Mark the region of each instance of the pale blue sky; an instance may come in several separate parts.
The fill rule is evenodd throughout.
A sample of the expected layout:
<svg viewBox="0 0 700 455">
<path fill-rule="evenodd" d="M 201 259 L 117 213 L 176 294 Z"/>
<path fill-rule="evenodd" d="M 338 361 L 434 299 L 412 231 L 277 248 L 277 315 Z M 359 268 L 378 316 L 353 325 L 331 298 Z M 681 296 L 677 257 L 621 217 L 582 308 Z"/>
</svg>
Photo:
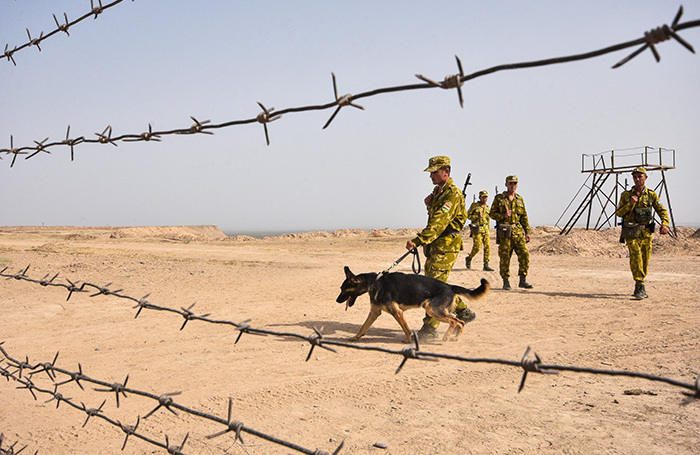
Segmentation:
<svg viewBox="0 0 700 455">
<path fill-rule="evenodd" d="M 266 146 L 262 125 L 254 124 L 216 130 L 216 135 L 166 136 L 162 142 L 77 145 L 73 163 L 67 147 L 10 165 L 11 157 L 3 155 L 0 164 L 0 225 L 152 225 L 215 224 L 227 231 L 422 227 L 426 220 L 422 200 L 432 187 L 424 168 L 430 155 L 447 154 L 453 159 L 453 175 L 460 188 L 468 171 L 473 174 L 468 201 L 476 190 L 502 188 L 505 175 L 517 174 L 533 225 L 553 225 L 587 177 L 580 173 L 581 155 L 645 145 L 675 149 L 678 169 L 666 173 L 677 224 L 700 224 L 699 205 L 693 191 L 700 162 L 700 58 L 674 41 L 659 43 L 660 63 L 647 51 L 617 70 L 610 67 L 634 49 L 588 60 L 545 67 L 501 72 L 471 80 L 464 85 L 465 108 L 460 109 L 455 91 L 435 89 L 385 94 L 356 101 L 365 111 L 345 107 L 326 130 L 320 129 L 334 110 L 292 113 L 268 125 L 272 145 Z M 411 1 L 134 1 L 126 1 L 70 29 L 70 37 L 60 34 L 14 55 L 17 65 L 0 60 L 0 148 L 8 148 L 11 134 L 16 148 L 45 139 L 62 140 L 70 123 L 72 136 L 94 137 L 110 124 L 114 135 L 143 132 L 150 122 L 155 130 L 188 128 L 191 116 L 216 123 L 252 118 L 260 111 L 256 102 L 279 109 L 332 102 L 331 71 L 336 74 L 340 94 L 365 92 L 376 88 L 419 83 L 416 72 L 437 80 L 456 72 L 455 54 L 460 57 L 466 74 L 498 65 L 588 52 L 638 38 L 646 31 L 672 21 L 681 3 L 673 1 L 459 1 L 438 3 Z M 26 27 L 35 35 L 55 29 L 52 13 L 74 19 L 89 11 L 90 0 L 25 0 L 0 4 L 0 46 L 26 43 Z M 682 22 L 700 19 L 700 1 L 685 2 Z M 700 27 L 679 33 L 700 52 Z M 650 187 L 658 183 L 658 174 L 650 174 Z"/>
</svg>

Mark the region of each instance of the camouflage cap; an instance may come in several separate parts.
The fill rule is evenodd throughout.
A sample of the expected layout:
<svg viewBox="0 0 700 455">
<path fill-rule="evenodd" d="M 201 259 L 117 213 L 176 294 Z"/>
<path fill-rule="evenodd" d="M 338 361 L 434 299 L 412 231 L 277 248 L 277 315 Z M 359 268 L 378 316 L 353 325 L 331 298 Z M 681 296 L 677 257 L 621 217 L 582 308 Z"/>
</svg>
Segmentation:
<svg viewBox="0 0 700 455">
<path fill-rule="evenodd" d="M 432 172 L 436 171 L 444 166 L 450 166 L 450 158 L 446 156 L 436 156 L 429 159 L 429 166 L 423 171 L 428 172 Z"/>
<path fill-rule="evenodd" d="M 506 183 L 508 183 L 513 182 L 518 183 L 518 177 L 515 175 L 510 175 L 506 177 Z"/>
<path fill-rule="evenodd" d="M 646 169 L 643 167 L 636 167 L 632 172 L 632 174 L 638 173 L 647 175 Z"/>
<path fill-rule="evenodd" d="M 479 197 L 486 196 L 488 196 L 488 192 L 485 190 L 481 190 L 479 193 Z"/>
</svg>

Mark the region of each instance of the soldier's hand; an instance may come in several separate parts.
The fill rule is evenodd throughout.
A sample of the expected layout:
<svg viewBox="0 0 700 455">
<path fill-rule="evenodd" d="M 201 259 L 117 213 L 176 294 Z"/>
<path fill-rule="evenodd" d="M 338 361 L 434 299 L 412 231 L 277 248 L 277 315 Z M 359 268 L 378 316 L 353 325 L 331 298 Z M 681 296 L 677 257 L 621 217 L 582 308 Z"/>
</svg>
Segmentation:
<svg viewBox="0 0 700 455">
<path fill-rule="evenodd" d="M 510 211 L 512 210 L 508 209 L 506 211 L 506 217 L 510 217 L 512 212 Z"/>
<path fill-rule="evenodd" d="M 430 206 L 433 200 L 433 195 L 431 192 L 431 194 L 427 196 L 424 200 L 425 205 L 428 207 Z"/>
<path fill-rule="evenodd" d="M 412 241 L 413 240 L 408 240 L 406 244 L 406 249 L 410 251 L 415 249 L 416 248 Z"/>
<path fill-rule="evenodd" d="M 634 194 L 630 196 L 630 201 L 632 205 L 636 204 L 638 201 L 638 196 L 635 194 Z"/>
<path fill-rule="evenodd" d="M 529 243 L 531 238 L 529 234 L 525 234 L 525 237 L 526 243 Z"/>
<path fill-rule="evenodd" d="M 660 228 L 660 233 L 663 234 L 667 234 L 669 233 L 669 229 L 667 225 L 661 225 Z"/>
</svg>

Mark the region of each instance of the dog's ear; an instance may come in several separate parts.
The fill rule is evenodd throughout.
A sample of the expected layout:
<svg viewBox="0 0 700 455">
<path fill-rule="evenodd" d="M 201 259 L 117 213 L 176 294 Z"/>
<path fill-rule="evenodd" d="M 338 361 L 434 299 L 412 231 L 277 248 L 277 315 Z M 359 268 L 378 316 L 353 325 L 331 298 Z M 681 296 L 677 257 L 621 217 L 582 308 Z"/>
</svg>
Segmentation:
<svg viewBox="0 0 700 455">
<path fill-rule="evenodd" d="M 350 271 L 350 270 L 348 266 L 345 266 L 344 269 L 345 274 L 347 279 L 351 279 L 352 278 L 356 276 Z"/>
</svg>

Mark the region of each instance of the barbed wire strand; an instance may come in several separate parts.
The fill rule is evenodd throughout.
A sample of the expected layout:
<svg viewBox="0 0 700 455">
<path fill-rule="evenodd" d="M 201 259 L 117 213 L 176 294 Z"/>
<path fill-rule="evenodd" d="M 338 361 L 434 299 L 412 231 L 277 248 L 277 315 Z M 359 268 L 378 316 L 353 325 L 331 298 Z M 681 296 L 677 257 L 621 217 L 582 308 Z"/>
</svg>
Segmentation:
<svg viewBox="0 0 700 455">
<path fill-rule="evenodd" d="M 226 425 L 226 429 L 206 437 L 210 439 L 232 431 L 236 434 L 234 442 L 242 441 L 240 433 L 244 432 L 296 451 L 311 455 L 329 455 L 328 452 L 317 449 L 310 449 L 251 428 L 232 418 L 231 398 L 229 398 L 229 411 L 227 419 L 190 408 L 174 401 L 172 397 L 183 392 L 172 392 L 159 395 L 132 388 L 126 386 L 128 375 L 123 383 L 112 383 L 92 378 L 83 373 L 82 367 L 77 371 L 71 371 L 55 366 L 58 356 L 58 352 L 52 362 L 31 364 L 26 356 L 24 361 L 13 358 L 3 347 L 4 342 L 0 342 L 0 351 L 13 371 L 0 365 L 0 375 L 19 383 L 31 393 L 35 400 L 39 400 L 36 393 L 52 395 L 45 403 L 56 401 L 56 409 L 62 402 L 87 414 L 83 427 L 88 423 L 90 417 L 100 418 L 122 430 L 126 435 L 122 448 L 126 445 L 128 437 L 132 435 L 149 443 L 165 449 L 171 454 L 180 454 L 188 435 L 180 446 L 170 446 L 167 434 L 165 444 L 136 432 L 140 422 L 146 419 L 162 408 L 176 415 L 176 409 L 190 415 Z M 157 406 L 142 417 L 137 415 L 135 426 L 128 426 L 106 416 L 102 410 L 107 400 L 103 400 L 98 408 L 88 408 L 83 402 L 79 404 L 58 391 L 59 387 L 74 381 L 82 381 L 103 387 L 92 389 L 98 392 L 115 392 L 117 408 L 120 404 L 119 395 L 125 397 L 129 394 L 148 398 L 157 402 Z M 34 376 L 45 372 L 53 383 L 54 390 L 41 388 L 33 380 Z M 61 382 L 57 382 L 57 374 L 66 375 L 69 379 Z M 333 453 L 337 454 L 343 446 L 342 442 Z"/>
<path fill-rule="evenodd" d="M 178 309 L 152 304 L 145 299 L 151 294 L 138 298 L 119 293 L 123 290 L 112 290 L 108 288 L 112 283 L 102 286 L 87 282 L 74 282 L 67 280 L 68 284 L 56 282 L 57 274 L 47 280 L 49 273 L 39 280 L 28 277 L 27 273 L 30 265 L 14 274 L 6 273 L 7 267 L 0 271 L 0 277 L 25 281 L 46 286 L 62 287 L 69 291 L 68 300 L 74 292 L 90 292 L 89 287 L 97 291 L 89 296 L 107 295 L 133 301 L 137 310 L 135 317 L 136 319 L 143 309 L 175 313 L 183 317 L 184 321 L 180 327 L 182 331 L 189 321 L 195 320 L 208 323 L 233 326 L 239 332 L 234 344 L 238 343 L 244 333 L 265 336 L 269 335 L 304 340 L 311 345 L 306 358 L 308 362 L 316 346 L 337 353 L 333 346 L 358 350 L 373 351 L 404 357 L 394 373 L 399 373 L 409 359 L 435 361 L 441 359 L 473 363 L 497 364 L 521 368 L 524 372 L 517 392 L 524 388 L 526 378 L 529 372 L 548 374 L 564 371 L 599 375 L 631 377 L 664 383 L 691 391 L 683 393 L 687 397 L 684 404 L 700 397 L 700 374 L 693 384 L 661 376 L 640 372 L 582 367 L 551 364 L 543 364 L 536 352 L 533 359 L 529 357 L 530 350 L 529 345 L 520 361 L 492 358 L 476 358 L 421 351 L 417 337 L 413 336 L 413 344 L 398 350 L 389 349 L 377 346 L 358 345 L 353 343 L 324 339 L 322 334 L 323 328 L 313 328 L 314 333 L 309 336 L 291 332 L 282 332 L 252 327 L 249 319 L 239 323 L 227 320 L 217 320 L 209 318 L 210 314 L 198 315 L 192 311 L 195 304 Z"/>
<path fill-rule="evenodd" d="M 63 13 L 65 22 L 61 24 L 54 13 L 53 18 L 56 25 L 55 29 L 46 34 L 42 31 L 38 38 L 33 38 L 28 27 L 25 28 L 28 36 L 28 41 L 20 46 L 14 46 L 11 50 L 8 43 L 5 46 L 4 53 L 0 55 L 0 59 L 5 58 L 16 66 L 17 65 L 14 56 L 17 52 L 34 46 L 41 52 L 40 43 L 53 36 L 62 32 L 70 37 L 69 29 L 76 24 L 94 15 L 94 20 L 106 10 L 120 3 L 125 0 L 116 0 L 111 3 L 105 5 L 99 0 L 96 7 L 93 0 L 90 0 L 91 6 L 90 11 L 72 22 L 68 20 L 67 13 Z"/>
<path fill-rule="evenodd" d="M 17 441 L 8 446 L 8 448 L 3 448 L 4 434 L 0 432 L 0 455 L 16 455 L 25 450 L 28 446 L 26 445 L 20 448 L 19 447 L 15 452 L 15 448 L 19 442 Z M 35 451 L 34 455 L 38 455 L 38 451 Z"/>
<path fill-rule="evenodd" d="M 262 111 L 252 118 L 212 124 L 210 119 L 201 121 L 190 115 L 193 123 L 189 128 L 154 131 L 149 123 L 148 131 L 135 134 L 128 134 L 112 137 L 113 128 L 108 124 L 101 133 L 94 133 L 96 138 L 88 138 L 81 136 L 70 138 L 70 124 L 64 140 L 47 143 L 48 137 L 41 141 L 34 140 L 35 145 L 15 147 L 13 136 L 10 134 L 10 149 L 0 149 L 0 154 L 13 155 L 10 167 L 14 166 L 18 155 L 27 155 L 25 159 L 31 158 L 40 153 L 51 154 L 51 149 L 61 146 L 69 146 L 71 151 L 71 161 L 74 161 L 74 146 L 82 144 L 110 144 L 117 147 L 119 142 L 136 142 L 161 141 L 162 136 L 190 134 L 214 134 L 212 130 L 254 123 L 259 123 L 263 125 L 267 146 L 270 144 L 267 124 L 279 119 L 285 114 L 336 108 L 322 129 L 327 128 L 343 107 L 350 106 L 360 109 L 365 107 L 355 104 L 356 100 L 389 93 L 433 88 L 456 89 L 461 107 L 464 103 L 461 87 L 466 81 L 501 71 L 537 67 L 588 59 L 636 46 L 643 46 L 617 63 L 612 68 L 619 68 L 649 47 L 657 61 L 661 59 L 654 45 L 672 38 L 694 54 L 694 48 L 679 36 L 677 31 L 700 26 L 700 20 L 678 23 L 684 10 L 681 5 L 670 27 L 665 24 L 645 33 L 643 37 L 590 52 L 561 57 L 518 63 L 500 65 L 465 75 L 459 57 L 455 56 L 459 73 L 447 76 L 440 83 L 418 73 L 416 77 L 425 83 L 380 88 L 356 94 L 338 95 L 335 73 L 331 73 L 332 77 L 334 100 L 326 104 L 291 107 L 275 111 L 274 107 L 266 108 L 261 102 L 257 102 Z"/>
</svg>

